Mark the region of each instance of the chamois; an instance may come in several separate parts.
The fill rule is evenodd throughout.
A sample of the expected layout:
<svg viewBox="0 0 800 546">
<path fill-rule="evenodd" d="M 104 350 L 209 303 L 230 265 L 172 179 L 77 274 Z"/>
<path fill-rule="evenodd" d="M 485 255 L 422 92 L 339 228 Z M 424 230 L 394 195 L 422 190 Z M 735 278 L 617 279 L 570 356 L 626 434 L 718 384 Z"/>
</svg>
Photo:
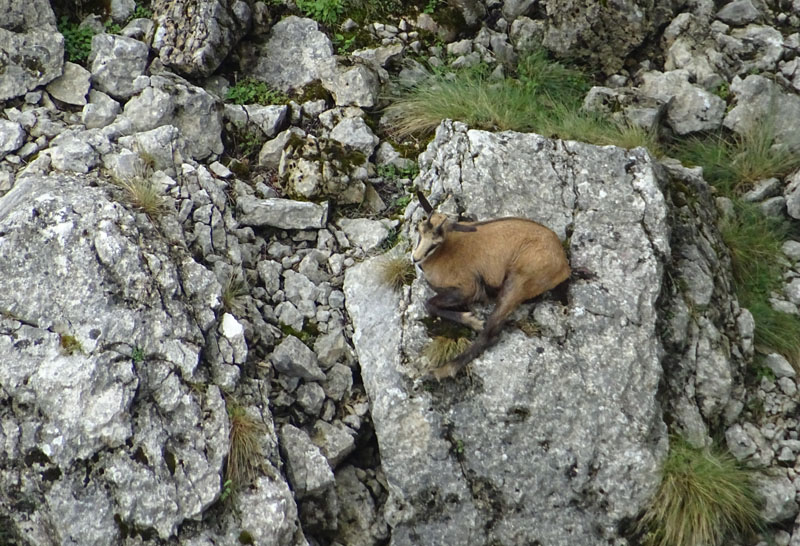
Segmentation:
<svg viewBox="0 0 800 546">
<path fill-rule="evenodd" d="M 433 371 L 432 375 L 438 379 L 455 376 L 465 365 L 478 356 L 495 341 L 504 321 L 521 303 L 557 286 L 570 276 L 570 267 L 560 240 L 553 231 L 531 220 L 510 217 L 478 222 L 458 222 L 434 210 L 423 194 L 417 191 L 418 199 L 429 216 L 417 225 L 418 241 L 411 258 L 421 269 L 427 282 L 437 294 L 424 303 L 428 313 L 461 323 L 480 332 L 478 336 L 464 352 L 451 361 Z M 485 325 L 469 311 L 468 306 L 473 303 L 487 300 L 487 294 L 496 294 L 496 304 Z"/>
</svg>

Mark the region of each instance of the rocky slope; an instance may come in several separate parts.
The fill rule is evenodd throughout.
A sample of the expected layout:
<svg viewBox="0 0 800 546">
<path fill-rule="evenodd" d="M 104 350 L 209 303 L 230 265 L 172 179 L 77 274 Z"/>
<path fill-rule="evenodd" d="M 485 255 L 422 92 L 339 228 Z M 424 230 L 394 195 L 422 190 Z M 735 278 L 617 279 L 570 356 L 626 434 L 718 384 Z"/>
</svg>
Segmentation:
<svg viewBox="0 0 800 546">
<path fill-rule="evenodd" d="M 718 231 L 718 202 L 699 171 L 650 154 L 514 133 L 488 133 L 445 121 L 418 160 L 402 157 L 387 137 L 380 109 L 394 76 L 413 80 L 421 64 L 467 66 L 482 62 L 501 72 L 539 46 L 590 65 L 605 85 L 592 88 L 584 106 L 680 136 L 725 127 L 735 132 L 776 111 L 778 140 L 793 143 L 800 106 L 800 5 L 788 1 L 736 0 L 730 2 L 456 1 L 439 21 L 420 10 L 362 25 L 371 46 L 336 55 L 335 32 L 280 3 L 219 0 L 152 2 L 152 18 L 132 18 L 134 4 L 112 0 L 109 14 L 123 29 L 108 35 L 99 24 L 85 65 L 66 62 L 53 8 L 42 0 L 0 2 L 0 165 L 0 544 L 344 544 L 637 544 L 630 526 L 651 498 L 672 431 L 701 446 L 721 435 L 737 458 L 764 471 L 761 486 L 768 529 L 754 543 L 800 544 L 797 388 L 794 368 L 776 353 L 764 360 L 773 372 L 745 386 L 746 371 L 753 358 L 753 318 L 732 295 L 730 258 Z M 423 381 L 426 287 L 420 279 L 396 293 L 378 281 L 383 252 L 406 253 L 418 204 L 395 205 L 414 185 L 445 211 L 484 218 L 518 214 L 547 224 L 565 241 L 573 267 L 593 274 L 518 310 L 497 345 L 470 366 L 470 374 L 439 384 Z M 800 220 L 800 172 L 781 180 L 766 181 L 749 197 L 770 213 Z M 235 74 L 246 74 L 290 96 L 288 104 L 238 106 L 222 100 Z M 246 477 L 228 481 L 243 425 L 254 431 Z M 773 305 L 798 313 L 796 264 Z M 249 164 L 239 156 L 250 138 L 261 148 Z M 800 262 L 797 242 L 786 244 L 787 262 Z M 419 164 L 416 179 L 397 177 Z"/>
</svg>

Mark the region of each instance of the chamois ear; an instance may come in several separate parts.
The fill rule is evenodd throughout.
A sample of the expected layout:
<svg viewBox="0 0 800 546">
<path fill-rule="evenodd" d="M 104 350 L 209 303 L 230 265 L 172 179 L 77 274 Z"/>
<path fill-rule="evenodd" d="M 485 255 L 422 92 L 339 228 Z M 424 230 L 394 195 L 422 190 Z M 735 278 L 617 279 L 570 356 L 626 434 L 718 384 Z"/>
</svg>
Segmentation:
<svg viewBox="0 0 800 546">
<path fill-rule="evenodd" d="M 418 190 L 417 193 L 418 199 L 424 211 L 430 214 L 433 212 L 433 208 L 428 201 L 422 192 Z"/>
<path fill-rule="evenodd" d="M 477 232 L 477 227 L 469 225 L 466 225 L 458 223 L 454 223 L 451 227 L 451 231 L 466 232 Z"/>
</svg>

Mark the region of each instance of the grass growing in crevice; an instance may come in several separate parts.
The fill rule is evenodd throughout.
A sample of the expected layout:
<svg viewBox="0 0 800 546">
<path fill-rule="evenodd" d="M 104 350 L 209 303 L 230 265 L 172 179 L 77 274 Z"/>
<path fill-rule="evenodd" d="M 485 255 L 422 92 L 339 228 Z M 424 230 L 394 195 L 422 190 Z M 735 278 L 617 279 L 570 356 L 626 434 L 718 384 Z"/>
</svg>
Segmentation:
<svg viewBox="0 0 800 546">
<path fill-rule="evenodd" d="M 402 286 L 411 284 L 415 277 L 415 271 L 414 266 L 410 260 L 405 256 L 396 256 L 383 259 L 380 265 L 380 278 L 382 282 L 390 287 L 394 290 L 400 290 Z"/>
<path fill-rule="evenodd" d="M 243 281 L 239 275 L 231 272 L 226 278 L 223 284 L 221 297 L 223 309 L 229 312 L 237 312 L 241 311 L 242 305 L 240 299 L 248 294 L 248 288 L 247 283 Z"/>
<path fill-rule="evenodd" d="M 428 344 L 423 348 L 423 355 L 429 362 L 431 368 L 437 368 L 451 361 L 460 354 L 465 351 L 470 344 L 470 339 L 465 337 L 454 338 L 445 336 L 434 336 Z"/>
<path fill-rule="evenodd" d="M 800 363 L 800 317 L 772 309 L 769 300 L 772 293 L 781 291 L 784 282 L 783 273 L 786 266 L 781 246 L 791 231 L 787 220 L 764 216 L 757 205 L 735 201 L 735 215 L 724 219 L 720 225 L 722 236 L 731 253 L 732 265 L 736 293 L 741 305 L 752 312 L 755 323 L 755 343 L 760 348 L 779 352 L 795 364 Z"/>
<path fill-rule="evenodd" d="M 225 472 L 225 482 L 230 481 L 230 489 L 235 490 L 240 489 L 250 483 L 255 477 L 258 465 L 262 457 L 260 442 L 261 437 L 265 432 L 265 426 L 246 412 L 244 408 L 236 406 L 228 406 L 228 413 L 230 424 L 228 456 Z"/>
<path fill-rule="evenodd" d="M 750 189 L 755 181 L 773 177 L 783 177 L 800 167 L 800 147 L 776 143 L 774 114 L 770 114 L 742 134 L 726 135 L 720 132 L 698 137 L 691 137 L 676 144 L 670 151 L 685 164 L 703 166 L 704 178 L 725 196 L 733 197 Z"/>
<path fill-rule="evenodd" d="M 720 546 L 726 538 L 747 534 L 759 525 L 759 501 L 752 485 L 752 471 L 741 466 L 732 455 L 719 449 L 696 449 L 680 438 L 672 438 L 670 449 L 661 471 L 661 483 L 651 504 L 639 523 L 639 529 L 645 533 L 643 544 L 650 546 Z"/>
<path fill-rule="evenodd" d="M 473 128 L 491 130 L 533 131 L 547 136 L 583 141 L 600 145 L 613 144 L 626 147 L 647 146 L 657 154 L 657 140 L 651 132 L 632 128 L 627 124 L 615 122 L 602 115 L 585 111 L 581 107 L 584 96 L 590 87 L 589 79 L 581 72 L 549 59 L 542 50 L 526 56 L 518 63 L 516 75 L 498 80 L 492 79 L 484 66 L 453 72 L 439 72 L 413 86 L 398 91 L 386 112 L 391 132 L 400 138 L 415 134 L 424 135 L 432 133 L 443 119 L 452 119 L 464 122 Z"/>
<path fill-rule="evenodd" d="M 144 178 L 136 177 L 131 179 L 117 181 L 116 184 L 124 190 L 127 198 L 131 206 L 147 215 L 152 221 L 162 215 L 166 210 L 166 201 L 164 196 L 159 189 L 151 181 Z"/>
</svg>

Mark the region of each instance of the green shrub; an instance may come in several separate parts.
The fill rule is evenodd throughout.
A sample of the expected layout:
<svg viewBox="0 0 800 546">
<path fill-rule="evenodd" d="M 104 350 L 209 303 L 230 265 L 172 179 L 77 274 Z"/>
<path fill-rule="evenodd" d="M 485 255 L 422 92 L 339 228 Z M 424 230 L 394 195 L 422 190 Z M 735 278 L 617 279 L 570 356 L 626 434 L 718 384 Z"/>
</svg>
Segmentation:
<svg viewBox="0 0 800 546">
<path fill-rule="evenodd" d="M 240 105 L 253 104 L 261 104 L 265 105 L 274 104 L 284 104 L 289 100 L 284 94 L 268 87 L 266 83 L 252 79 L 244 79 L 229 88 L 226 93 L 225 99 L 232 103 Z"/>
<path fill-rule="evenodd" d="M 128 201 L 134 208 L 146 214 L 149 218 L 154 219 L 158 217 L 166 211 L 166 201 L 164 196 L 156 186 L 150 181 L 145 178 L 138 177 L 128 180 L 123 180 L 115 183 L 124 190 Z"/>
<path fill-rule="evenodd" d="M 153 14 L 152 10 L 144 6 L 137 4 L 133 14 L 133 18 L 148 18 L 146 19 L 152 18 Z"/>
<path fill-rule="evenodd" d="M 88 59 L 91 49 L 91 45 L 94 32 L 90 27 L 81 27 L 76 23 L 70 22 L 67 16 L 63 16 L 58 23 L 58 30 L 64 37 L 65 42 L 64 46 L 66 59 L 71 62 L 80 64 L 84 64 Z"/>
<path fill-rule="evenodd" d="M 742 467 L 730 454 L 719 449 L 695 449 L 680 438 L 672 438 L 669 452 L 661 471 L 661 483 L 651 504 L 640 521 L 639 528 L 646 533 L 643 542 L 649 546 L 715 546 L 723 544 L 724 538 L 751 532 L 759 523 L 759 502 L 752 486 L 752 472 Z"/>
</svg>

